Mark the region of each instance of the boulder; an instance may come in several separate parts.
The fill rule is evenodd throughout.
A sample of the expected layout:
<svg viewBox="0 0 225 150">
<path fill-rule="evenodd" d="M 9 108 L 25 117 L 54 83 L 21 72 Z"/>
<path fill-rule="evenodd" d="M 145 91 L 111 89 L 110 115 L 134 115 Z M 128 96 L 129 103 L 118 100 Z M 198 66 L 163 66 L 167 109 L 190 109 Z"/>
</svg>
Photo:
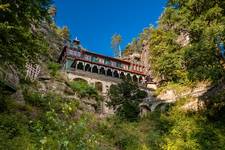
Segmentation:
<svg viewBox="0 0 225 150">
<path fill-rule="evenodd" d="M 151 89 L 152 90 L 156 90 L 157 89 L 157 85 L 155 84 L 149 83 L 148 85 L 147 83 L 147 88 Z"/>
</svg>

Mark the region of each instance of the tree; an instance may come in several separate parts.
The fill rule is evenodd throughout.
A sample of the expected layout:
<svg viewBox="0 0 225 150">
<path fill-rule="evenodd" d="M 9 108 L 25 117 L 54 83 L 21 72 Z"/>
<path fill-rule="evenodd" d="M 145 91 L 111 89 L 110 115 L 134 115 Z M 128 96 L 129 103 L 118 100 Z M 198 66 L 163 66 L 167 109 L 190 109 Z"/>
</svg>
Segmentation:
<svg viewBox="0 0 225 150">
<path fill-rule="evenodd" d="M 115 34 L 112 36 L 111 47 L 113 48 L 114 56 L 116 57 L 120 57 L 121 56 L 121 52 L 119 51 L 121 51 L 120 46 L 120 44 L 122 40 L 122 38 L 120 34 Z"/>
<path fill-rule="evenodd" d="M 154 75 L 168 82 L 173 82 L 200 81 L 205 80 L 216 81 L 224 76 L 224 70 L 222 62 L 224 62 L 218 49 L 215 40 L 218 36 L 223 39 L 225 36 L 225 0 L 215 0 L 211 1 L 203 0 L 169 0 L 168 4 L 160 18 L 159 23 L 157 28 L 150 27 L 149 30 L 145 30 L 147 34 L 143 35 L 144 32 L 139 36 L 148 41 L 150 47 L 149 58 L 151 64 L 151 68 Z M 188 39 L 188 44 L 184 44 L 178 40 L 181 39 Z"/>
<path fill-rule="evenodd" d="M 4 0 L 0 6 L 0 21 L 1 19 L 0 26 L 0 46 L 1 52 L 0 50 L 1 63 L 8 62 L 15 64 L 19 67 L 23 66 L 27 60 L 33 61 L 31 60 L 37 60 L 39 54 L 47 50 L 47 44 L 43 38 L 40 32 L 37 31 L 37 29 L 43 21 L 47 22 L 49 19 L 48 9 L 50 4 L 50 0 L 38 0 L 34 1 L 26 0 L 20 0 L 14 1 L 8 0 Z"/>
<path fill-rule="evenodd" d="M 62 28 L 57 28 L 56 31 L 60 36 L 61 37 L 67 40 L 71 39 L 70 38 L 70 35 L 69 30 L 67 26 L 63 26 Z"/>
<path fill-rule="evenodd" d="M 137 84 L 130 81 L 122 81 L 124 82 L 117 84 L 119 85 L 112 85 L 110 88 L 109 93 L 110 101 L 108 102 L 108 106 L 112 108 L 116 111 L 116 115 L 117 115 L 122 119 L 124 119 L 130 121 L 134 121 L 138 119 L 139 112 L 140 112 L 139 108 L 139 104 L 142 102 L 143 98 L 147 97 L 147 93 L 144 91 L 139 89 L 139 88 Z"/>
</svg>

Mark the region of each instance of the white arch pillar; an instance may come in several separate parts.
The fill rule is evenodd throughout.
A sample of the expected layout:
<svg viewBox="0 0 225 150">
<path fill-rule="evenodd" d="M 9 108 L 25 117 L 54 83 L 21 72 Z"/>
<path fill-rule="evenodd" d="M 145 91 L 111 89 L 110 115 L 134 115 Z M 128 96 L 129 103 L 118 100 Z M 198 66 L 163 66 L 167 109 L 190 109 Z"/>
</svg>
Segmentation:
<svg viewBox="0 0 225 150">
<path fill-rule="evenodd" d="M 113 78 L 114 76 L 114 71 L 116 70 L 112 69 L 111 68 L 112 76 Z"/>
<path fill-rule="evenodd" d="M 131 78 L 132 83 L 134 81 L 133 78 L 134 74 L 130 74 Z"/>
<path fill-rule="evenodd" d="M 78 65 L 80 62 L 81 61 L 77 61 L 75 68 L 77 71 Z"/>
<path fill-rule="evenodd" d="M 122 71 L 118 70 L 118 75 L 120 79 L 120 74 L 121 72 Z"/>
<path fill-rule="evenodd" d="M 107 73 L 108 69 L 106 66 L 105 70 L 105 74 L 107 77 Z"/>
<path fill-rule="evenodd" d="M 98 73 L 99 75 L 100 73 L 100 69 L 101 67 L 97 65 Z"/>
<path fill-rule="evenodd" d="M 84 65 L 83 70 L 84 72 L 85 70 L 85 68 L 86 64 L 87 63 L 83 62 L 83 67 Z"/>
</svg>

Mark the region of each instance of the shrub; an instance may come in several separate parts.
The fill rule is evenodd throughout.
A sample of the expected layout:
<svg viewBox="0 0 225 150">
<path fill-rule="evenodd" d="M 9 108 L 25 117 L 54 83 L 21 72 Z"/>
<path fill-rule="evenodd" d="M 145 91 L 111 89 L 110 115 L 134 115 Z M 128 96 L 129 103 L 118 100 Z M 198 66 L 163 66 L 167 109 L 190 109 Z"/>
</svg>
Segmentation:
<svg viewBox="0 0 225 150">
<path fill-rule="evenodd" d="M 48 69 L 50 70 L 50 74 L 53 76 L 56 76 L 57 72 L 61 67 L 61 65 L 57 63 L 53 62 L 49 62 L 48 65 Z"/>
<path fill-rule="evenodd" d="M 100 97 L 96 89 L 93 87 L 89 85 L 87 85 L 89 84 L 83 81 L 74 81 L 69 84 L 69 85 L 81 98 L 85 97 L 92 98 L 96 98 L 98 101 L 100 98 Z"/>
</svg>

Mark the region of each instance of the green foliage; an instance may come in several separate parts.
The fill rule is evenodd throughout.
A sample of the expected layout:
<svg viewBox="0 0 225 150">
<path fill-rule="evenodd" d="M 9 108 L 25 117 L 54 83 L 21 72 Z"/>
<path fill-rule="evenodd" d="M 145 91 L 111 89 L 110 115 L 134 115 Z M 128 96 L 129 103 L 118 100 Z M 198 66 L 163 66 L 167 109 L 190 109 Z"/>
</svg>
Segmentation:
<svg viewBox="0 0 225 150">
<path fill-rule="evenodd" d="M 14 150 L 19 149 L 23 149 L 32 148 L 31 144 L 32 140 L 30 139 L 29 130 L 28 130 L 29 128 L 27 123 L 28 121 L 26 117 L 20 114 L 16 113 L 12 114 L 2 113 L 0 115 L 0 149 L 12 149 Z"/>
<path fill-rule="evenodd" d="M 142 150 L 153 149 L 224 149 L 225 145 L 224 110 L 225 110 L 224 103 L 225 95 L 223 87 L 213 94 L 209 96 L 206 104 L 207 110 L 202 113 L 185 112 L 180 108 L 188 102 L 188 98 L 179 101 L 165 113 L 155 112 L 151 112 L 144 118 L 138 120 L 139 109 L 138 107 L 142 99 L 146 97 L 146 93 L 140 90 L 136 84 L 125 81 L 120 84 L 110 87 L 110 95 L 111 101 L 107 104 L 116 111 L 116 116 L 101 119 L 92 114 L 86 113 L 80 114 L 79 100 L 63 98 L 54 93 L 42 94 L 30 88 L 23 91 L 25 105 L 19 104 L 4 93 L 0 93 L 0 149 L 79 149 L 128 149 L 126 150 L 138 149 Z M 149 44 L 150 54 L 149 58 L 154 75 L 166 81 L 165 86 L 157 90 L 161 92 L 166 89 L 175 89 L 178 93 L 186 90 L 188 84 L 193 85 L 194 81 L 205 80 L 218 81 L 224 74 L 223 61 L 216 46 L 215 39 L 219 36 L 224 43 L 225 37 L 225 0 L 215 0 L 211 1 L 203 0 L 169 0 L 168 4 L 159 21 L 159 26 L 156 28 L 151 27 L 147 28 L 140 34 L 140 38 L 134 40 L 126 49 L 125 54 L 129 54 L 141 50 L 142 42 L 145 41 Z M 49 11 L 49 0 L 39 0 L 33 1 L 23 0 L 19 0 L 12 2 L 7 0 L 0 4 L 0 50 L 1 63 L 8 62 L 15 64 L 19 67 L 23 66 L 26 61 L 35 61 L 46 53 L 49 47 L 42 35 L 38 30 L 41 23 L 49 23 L 50 15 L 53 19 L 56 13 L 56 8 L 52 7 Z M 72 89 L 82 98 L 95 98 L 98 102 L 102 98 L 95 88 L 82 81 L 74 81 L 69 84 Z M 51 27 L 56 34 L 65 39 L 69 40 L 69 32 L 67 27 L 57 28 L 53 20 Z M 51 62 L 49 62 L 48 67 L 52 76 L 56 76 L 61 65 Z M 115 50 L 119 50 L 119 45 L 121 41 L 121 35 L 114 35 L 112 41 L 112 46 Z M 183 34 L 187 34 L 190 39 L 187 45 L 178 42 L 177 39 Z"/>
<path fill-rule="evenodd" d="M 74 81 L 69 84 L 72 89 L 76 92 L 78 93 L 78 94 L 81 98 L 86 97 L 99 99 L 100 97 L 96 89 L 93 87 L 89 85 L 88 84 L 87 82 L 83 81 Z"/>
<path fill-rule="evenodd" d="M 225 108 L 225 96 L 224 87 L 219 86 L 215 88 L 213 93 L 211 93 L 207 95 L 209 100 L 206 101 L 206 103 L 207 111 L 205 112 L 208 117 L 211 121 L 222 121 L 220 120 L 224 121 L 225 119 L 225 114 L 224 116 Z M 203 98 L 202 100 L 204 100 Z"/>
<path fill-rule="evenodd" d="M 104 121 L 99 122 L 97 130 L 104 138 L 104 139 L 108 139 L 112 145 L 118 149 L 131 150 L 142 149 L 142 145 L 144 145 L 146 144 L 142 136 L 142 134 L 137 127 L 137 123 L 123 122 L 122 122 L 117 118 L 114 117 Z"/>
<path fill-rule="evenodd" d="M 210 122 L 205 115 L 200 113 L 186 112 L 181 109 L 181 106 L 188 102 L 187 99 L 182 99 L 171 109 L 166 117 L 170 125 L 169 129 L 168 127 L 168 132 L 163 136 L 164 142 L 163 149 L 223 149 L 225 143 L 220 141 L 225 138 L 224 132 L 224 128 L 219 127 L 222 122 Z"/>
<path fill-rule="evenodd" d="M 25 95 L 26 105 L 31 105 L 31 109 L 18 109 L 21 111 L 12 111 L 12 106 L 9 107 L 9 102 L 7 99 L 7 104 L 9 109 L 11 110 L 0 114 L 0 149 L 69 149 L 115 149 L 134 150 L 138 149 L 142 150 L 177 149 L 223 149 L 225 144 L 224 142 L 225 138 L 223 123 L 220 121 L 214 122 L 209 121 L 204 114 L 198 113 L 191 113 L 185 112 L 180 108 L 187 102 L 187 98 L 180 101 L 166 113 L 154 112 L 149 113 L 146 117 L 134 122 L 126 121 L 116 116 L 103 119 L 95 118 L 95 115 L 89 114 L 78 115 L 79 104 L 76 100 L 64 99 L 54 94 L 41 95 L 30 91 Z M 14 105 L 13 107 L 18 107 L 18 105 Z M 36 103 L 32 102 L 36 99 Z M 34 99 L 31 101 L 28 99 Z M 37 104 L 38 102 L 42 104 Z"/>
<path fill-rule="evenodd" d="M 63 26 L 65 27 L 59 28 L 56 29 L 56 33 L 61 37 L 67 40 L 71 39 L 70 38 L 70 35 L 69 30 L 67 26 Z"/>
<path fill-rule="evenodd" d="M 128 44 L 123 52 L 123 55 L 126 56 L 133 53 L 138 52 L 140 52 L 142 49 L 142 41 L 134 38 L 131 43 Z"/>
<path fill-rule="evenodd" d="M 0 46 L 1 50 L 0 55 L 2 56 L 1 59 L 4 62 L 9 62 L 14 64 L 20 67 L 28 60 L 33 61 L 40 57 L 39 56 L 47 51 L 47 43 L 43 40 L 43 36 L 34 29 L 39 27 L 41 21 L 47 21 L 49 17 L 48 16 L 48 8 L 50 1 L 48 0 L 40 0 L 31 2 L 28 0 L 21 0 L 13 2 L 6 0 L 1 5 L 0 13 L 2 14 L 0 17 L 1 22 L 0 25 Z"/>
<path fill-rule="evenodd" d="M 224 74 L 224 70 L 222 62 L 224 61 L 216 45 L 215 40 L 218 36 L 224 41 L 225 33 L 225 27 L 224 23 L 225 19 L 225 14 L 224 12 L 225 8 L 224 1 L 220 0 L 219 1 L 193 0 L 189 0 L 185 1 L 181 0 L 169 0 L 166 8 L 159 20 L 159 26 L 156 28 L 150 27 L 146 29 L 140 34 L 138 42 L 128 46 L 128 51 L 132 45 L 132 47 L 138 47 L 138 43 L 142 43 L 143 41 L 147 41 L 149 48 L 149 58 L 153 75 L 165 81 L 170 81 L 183 83 L 191 81 L 199 81 L 206 80 L 215 81 L 221 78 Z"/>
<path fill-rule="evenodd" d="M 20 112 L 17 113 L 13 112 L 4 113 L 0 113 L 0 148 L 3 149 L 7 148 L 14 149 L 25 149 L 29 148 L 36 149 L 95 149 L 99 147 L 101 137 L 92 129 L 92 125 L 94 125 L 96 120 L 92 115 L 84 114 L 77 120 L 73 119 L 76 115 L 79 104 L 76 100 L 67 99 L 63 99 L 55 94 L 40 95 L 36 93 L 29 91 L 25 97 L 26 102 L 33 106 L 35 106 L 30 113 L 26 113 Z M 33 115 L 38 112 L 40 114 Z M 26 142 L 21 143 L 21 142 L 26 140 Z M 33 101 L 37 101 L 34 103 Z"/>
<path fill-rule="evenodd" d="M 0 95 L 0 112 L 5 112 L 3 111 L 7 110 L 6 97 L 2 92 Z M 1 87 L 0 89 L 1 91 Z"/>
<path fill-rule="evenodd" d="M 49 62 L 48 65 L 48 69 L 50 70 L 50 74 L 55 77 L 57 73 L 57 71 L 59 71 L 61 67 L 61 65 L 57 63 L 53 62 Z"/>
<path fill-rule="evenodd" d="M 111 86 L 109 92 L 109 96 L 111 101 L 107 102 L 109 107 L 111 107 L 115 110 L 117 115 L 123 119 L 133 121 L 138 119 L 139 111 L 139 104 L 142 102 L 143 98 L 147 97 L 147 93 L 144 91 L 140 90 L 137 84 L 129 81 L 123 81 L 123 82 L 116 85 Z"/>
</svg>

